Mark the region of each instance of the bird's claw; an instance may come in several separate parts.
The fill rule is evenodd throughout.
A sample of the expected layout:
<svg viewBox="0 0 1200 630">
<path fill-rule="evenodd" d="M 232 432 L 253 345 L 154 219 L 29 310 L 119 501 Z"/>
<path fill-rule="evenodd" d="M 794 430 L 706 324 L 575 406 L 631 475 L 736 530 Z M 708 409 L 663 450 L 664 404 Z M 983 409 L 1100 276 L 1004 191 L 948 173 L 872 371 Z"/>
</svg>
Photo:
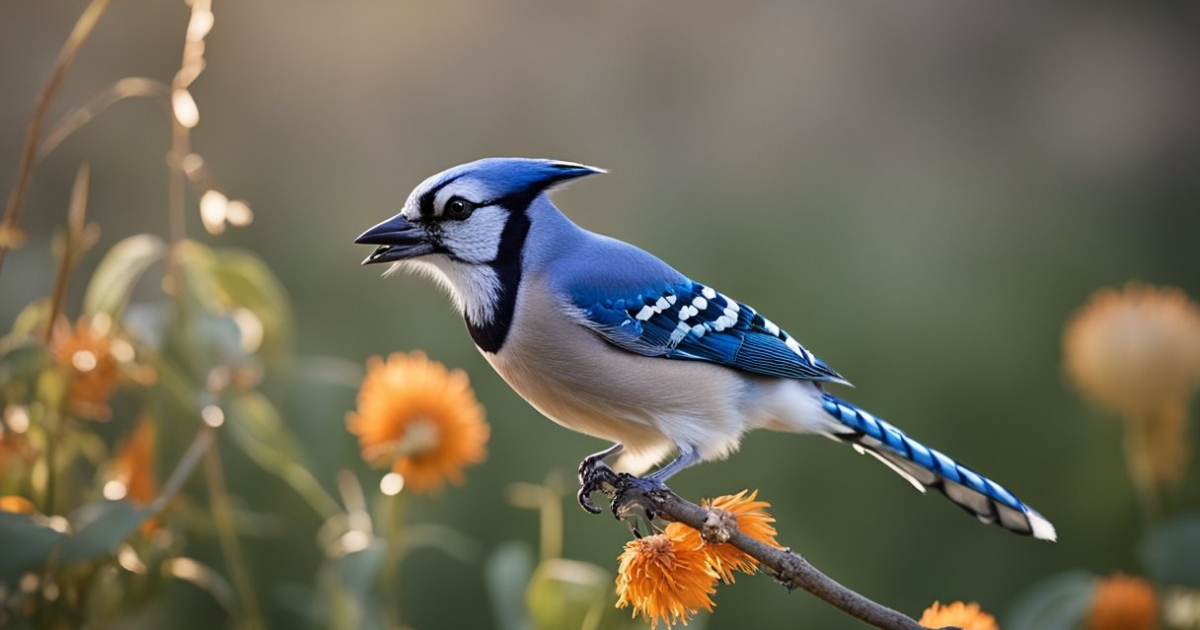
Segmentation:
<svg viewBox="0 0 1200 630">
<path fill-rule="evenodd" d="M 611 507 L 612 512 L 618 519 L 627 519 L 640 516 L 651 522 L 658 515 L 647 503 L 645 497 L 653 493 L 669 490 L 665 484 L 652 476 L 644 478 L 625 473 L 617 473 L 599 458 L 589 457 L 582 462 L 579 468 L 580 487 L 577 493 L 577 499 L 582 508 L 592 514 L 600 514 L 603 510 L 591 501 L 591 494 L 597 491 L 602 492 L 612 500 Z"/>
<path fill-rule="evenodd" d="M 657 518 L 657 513 L 644 498 L 649 494 L 669 490 L 664 483 L 652 478 L 644 478 L 622 473 L 618 477 L 611 507 L 614 516 L 620 519 L 626 519 L 639 516 L 650 522 Z"/>
<path fill-rule="evenodd" d="M 582 462 L 578 470 L 579 475 L 580 487 L 577 493 L 577 499 L 582 508 L 592 514 L 598 514 L 602 512 L 602 508 L 592 502 L 590 497 L 593 492 L 600 491 L 610 495 L 615 494 L 616 490 L 614 483 L 618 476 L 613 470 L 598 457 L 589 457 Z"/>
</svg>

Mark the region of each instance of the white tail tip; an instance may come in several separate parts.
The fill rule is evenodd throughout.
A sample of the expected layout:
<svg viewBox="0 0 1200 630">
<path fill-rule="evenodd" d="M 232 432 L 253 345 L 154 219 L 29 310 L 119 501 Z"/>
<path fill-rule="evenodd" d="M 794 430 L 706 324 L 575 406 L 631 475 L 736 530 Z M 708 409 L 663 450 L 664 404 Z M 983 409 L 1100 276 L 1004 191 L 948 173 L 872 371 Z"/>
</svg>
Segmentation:
<svg viewBox="0 0 1200 630">
<path fill-rule="evenodd" d="M 1031 509 L 1027 509 L 1026 515 L 1030 523 L 1033 536 L 1038 539 L 1056 542 L 1057 536 L 1054 526 L 1047 520 L 1035 511 Z"/>
</svg>

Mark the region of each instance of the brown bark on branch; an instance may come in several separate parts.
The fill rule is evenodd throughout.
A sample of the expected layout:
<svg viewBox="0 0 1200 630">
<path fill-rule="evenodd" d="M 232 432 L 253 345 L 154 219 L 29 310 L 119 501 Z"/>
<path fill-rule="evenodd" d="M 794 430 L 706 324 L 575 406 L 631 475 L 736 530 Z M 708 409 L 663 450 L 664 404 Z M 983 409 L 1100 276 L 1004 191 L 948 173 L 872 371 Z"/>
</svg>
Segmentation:
<svg viewBox="0 0 1200 630">
<path fill-rule="evenodd" d="M 842 585 L 817 569 L 801 556 L 786 548 L 775 548 L 737 530 L 736 518 L 720 510 L 701 507 L 682 498 L 668 488 L 647 490 L 632 482 L 637 478 L 606 470 L 597 470 L 606 494 L 613 499 L 618 516 L 623 516 L 638 508 L 645 510 L 648 515 L 682 523 L 700 532 L 707 542 L 728 542 L 757 560 L 770 573 L 790 590 L 797 588 L 803 589 L 861 621 L 884 630 L 928 630 L 909 616 L 873 601 Z M 962 630 L 955 627 L 946 627 L 941 630 Z"/>
</svg>

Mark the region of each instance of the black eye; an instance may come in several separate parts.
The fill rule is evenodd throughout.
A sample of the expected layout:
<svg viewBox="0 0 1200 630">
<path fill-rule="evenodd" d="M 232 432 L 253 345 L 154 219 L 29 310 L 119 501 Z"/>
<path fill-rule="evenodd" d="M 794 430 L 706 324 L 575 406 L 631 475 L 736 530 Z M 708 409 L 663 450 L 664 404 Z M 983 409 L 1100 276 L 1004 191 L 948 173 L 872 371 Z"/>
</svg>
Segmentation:
<svg viewBox="0 0 1200 630">
<path fill-rule="evenodd" d="M 461 220 L 467 218 L 474 210 L 476 206 L 470 202 L 460 198 L 456 197 L 449 200 L 444 207 L 444 214 L 446 218 L 457 220 Z"/>
</svg>

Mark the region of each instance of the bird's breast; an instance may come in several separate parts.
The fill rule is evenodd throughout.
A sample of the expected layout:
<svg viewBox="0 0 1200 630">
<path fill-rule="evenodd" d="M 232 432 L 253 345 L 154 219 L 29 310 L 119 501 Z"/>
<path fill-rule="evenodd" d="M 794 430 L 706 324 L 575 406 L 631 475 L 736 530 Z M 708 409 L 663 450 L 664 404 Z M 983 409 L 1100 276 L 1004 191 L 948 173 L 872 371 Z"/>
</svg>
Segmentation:
<svg viewBox="0 0 1200 630">
<path fill-rule="evenodd" d="M 744 383 L 733 371 L 710 364 L 643 356 L 624 350 L 604 340 L 600 335 L 573 320 L 559 301 L 537 277 L 530 277 L 519 293 L 511 329 L 503 347 L 497 352 L 483 355 L 514 390 L 550 419 L 575 431 L 629 445 L 641 443 L 690 442 L 689 426 L 698 434 L 710 430 L 740 432 L 741 419 L 735 403 Z"/>
</svg>

